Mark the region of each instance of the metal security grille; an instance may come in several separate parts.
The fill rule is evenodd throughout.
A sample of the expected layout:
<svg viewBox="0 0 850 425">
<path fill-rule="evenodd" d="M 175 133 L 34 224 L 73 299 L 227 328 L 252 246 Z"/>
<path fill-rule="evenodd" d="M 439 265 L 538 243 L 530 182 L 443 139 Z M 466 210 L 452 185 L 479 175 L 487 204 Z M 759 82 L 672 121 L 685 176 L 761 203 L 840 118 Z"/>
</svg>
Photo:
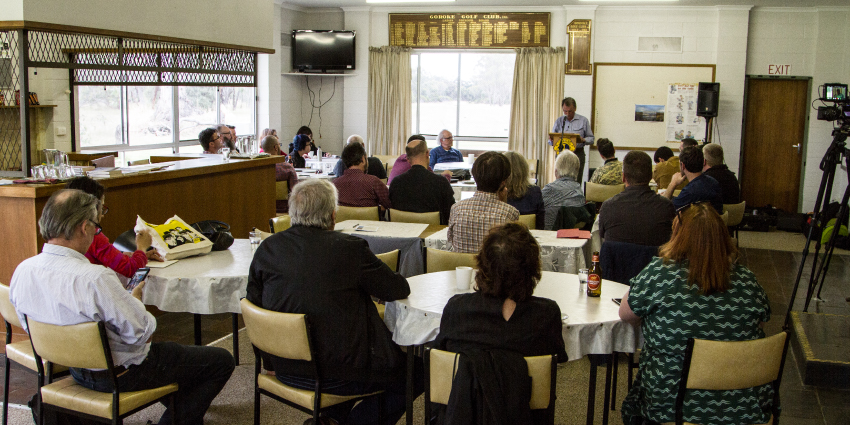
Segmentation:
<svg viewBox="0 0 850 425">
<path fill-rule="evenodd" d="M 17 55 L 18 49 L 18 33 L 14 31 L 0 31 L 0 171 L 21 171 L 21 134 L 20 107 L 16 105 L 16 91 L 20 90 L 20 63 Z"/>
<path fill-rule="evenodd" d="M 35 156 L 34 143 L 29 130 L 31 106 L 26 105 L 26 95 L 20 96 L 21 102 L 19 107 L 16 94 L 29 92 L 28 71 L 32 68 L 57 68 L 69 70 L 69 87 L 72 91 L 70 102 L 71 116 L 75 116 L 73 85 L 122 86 L 211 86 L 256 87 L 257 67 L 257 52 L 235 48 L 210 46 L 188 42 L 151 40 L 129 37 L 55 30 L 17 28 L 0 30 L 0 175 L 26 176 Z M 73 138 L 75 121 L 71 120 L 71 133 Z M 72 147 L 77 142 L 72 139 Z"/>
<path fill-rule="evenodd" d="M 30 31 L 28 35 L 29 47 L 29 66 L 36 67 L 74 69 L 74 85 L 152 85 L 171 86 L 175 85 L 230 86 L 253 87 L 255 83 L 256 67 L 256 53 L 242 50 L 167 42 L 95 35 L 37 31 Z"/>
</svg>

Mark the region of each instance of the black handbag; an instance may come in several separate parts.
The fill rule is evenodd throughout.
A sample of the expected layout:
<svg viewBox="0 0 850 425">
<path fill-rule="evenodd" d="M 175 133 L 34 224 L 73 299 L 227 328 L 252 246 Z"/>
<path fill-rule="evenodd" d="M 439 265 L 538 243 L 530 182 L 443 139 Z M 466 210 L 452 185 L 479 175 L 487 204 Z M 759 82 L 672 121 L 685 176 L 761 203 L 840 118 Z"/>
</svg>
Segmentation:
<svg viewBox="0 0 850 425">
<path fill-rule="evenodd" d="M 206 220 L 190 224 L 193 228 L 202 234 L 213 243 L 212 251 L 222 251 L 227 249 L 233 244 L 234 239 L 231 233 L 229 224 L 215 220 Z"/>
</svg>

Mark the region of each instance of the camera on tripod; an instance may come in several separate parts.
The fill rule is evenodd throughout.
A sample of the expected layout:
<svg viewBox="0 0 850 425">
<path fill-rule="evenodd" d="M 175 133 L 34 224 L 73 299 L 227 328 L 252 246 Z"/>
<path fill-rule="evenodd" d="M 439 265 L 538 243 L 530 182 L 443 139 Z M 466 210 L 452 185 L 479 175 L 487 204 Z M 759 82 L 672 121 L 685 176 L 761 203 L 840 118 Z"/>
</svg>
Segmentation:
<svg viewBox="0 0 850 425">
<path fill-rule="evenodd" d="M 839 121 L 840 125 L 850 124 L 850 99 L 848 99 L 848 87 L 846 84 L 830 83 L 822 85 L 819 100 L 823 102 L 830 102 L 834 104 L 818 107 L 817 119 L 827 121 Z"/>
</svg>

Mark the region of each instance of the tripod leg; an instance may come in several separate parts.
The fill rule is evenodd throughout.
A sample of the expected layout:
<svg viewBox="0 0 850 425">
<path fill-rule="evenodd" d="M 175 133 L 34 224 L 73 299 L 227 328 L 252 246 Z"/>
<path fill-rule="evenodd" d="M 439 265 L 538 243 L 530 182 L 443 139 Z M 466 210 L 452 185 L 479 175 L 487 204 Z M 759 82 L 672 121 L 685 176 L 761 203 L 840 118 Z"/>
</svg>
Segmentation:
<svg viewBox="0 0 850 425">
<path fill-rule="evenodd" d="M 790 296 L 783 327 L 784 330 L 788 330 L 790 323 L 790 314 L 793 308 L 802 275 L 809 252 L 809 248 L 813 238 L 815 228 L 822 228 L 820 221 L 822 217 L 820 215 L 821 207 L 830 197 L 835 170 L 836 167 L 840 161 L 841 156 L 839 152 L 843 152 L 843 143 L 846 138 L 846 135 L 842 140 L 841 135 L 836 135 L 831 146 L 827 151 L 820 165 L 823 175 L 820 183 L 813 213 L 812 225 L 809 229 L 806 242 L 802 254 L 802 258 L 797 273 L 794 286 Z M 812 271 L 810 277 L 809 290 L 806 297 L 812 292 L 814 274 L 818 261 L 818 253 L 820 245 L 818 240 L 816 248 Z M 826 190 L 829 185 L 829 191 Z"/>
<path fill-rule="evenodd" d="M 823 274 L 821 277 L 817 293 L 817 299 L 820 300 L 820 295 L 829 267 L 841 225 L 846 220 L 848 211 L 848 201 L 850 201 L 850 186 L 845 191 L 839 211 L 837 215 L 833 231 L 824 254 L 826 258 Z"/>
</svg>

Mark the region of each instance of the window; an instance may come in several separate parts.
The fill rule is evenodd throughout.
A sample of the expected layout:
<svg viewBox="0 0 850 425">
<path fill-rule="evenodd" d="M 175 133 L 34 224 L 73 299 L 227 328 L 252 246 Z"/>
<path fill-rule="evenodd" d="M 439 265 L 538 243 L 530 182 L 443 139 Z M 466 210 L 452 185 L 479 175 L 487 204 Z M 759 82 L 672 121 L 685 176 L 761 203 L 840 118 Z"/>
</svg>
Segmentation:
<svg viewBox="0 0 850 425">
<path fill-rule="evenodd" d="M 428 52 L 415 52 L 411 56 L 412 80 L 412 126 L 414 133 L 429 135 L 429 147 L 436 147 L 436 136 L 443 128 L 453 132 L 456 148 L 490 150 L 506 150 L 509 130 L 511 97 L 515 54 L 507 51 L 469 52 Z"/>
<path fill-rule="evenodd" d="M 213 126 L 220 122 L 235 126 L 238 135 L 249 135 L 255 133 L 255 92 L 253 87 L 153 86 L 95 86 L 83 85 L 77 87 L 77 96 L 79 100 L 80 134 L 79 148 L 84 149 L 106 149 L 119 151 L 121 158 L 128 160 L 145 158 L 150 155 L 171 152 L 201 152 L 197 141 L 198 133 L 205 128 Z"/>
</svg>

